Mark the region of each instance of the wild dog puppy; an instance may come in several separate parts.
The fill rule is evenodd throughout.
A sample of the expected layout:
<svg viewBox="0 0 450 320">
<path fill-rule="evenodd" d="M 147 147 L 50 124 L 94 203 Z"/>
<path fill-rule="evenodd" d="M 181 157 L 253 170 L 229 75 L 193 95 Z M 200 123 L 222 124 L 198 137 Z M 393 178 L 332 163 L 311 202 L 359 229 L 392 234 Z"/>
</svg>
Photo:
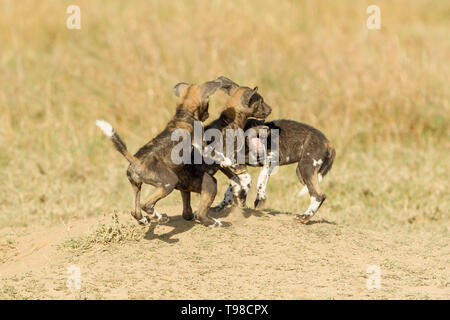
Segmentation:
<svg viewBox="0 0 450 320">
<path fill-rule="evenodd" d="M 159 213 L 154 207 L 157 202 L 171 193 L 179 182 L 177 174 L 183 168 L 184 164 L 175 164 L 171 158 L 171 151 L 176 142 L 171 139 L 172 133 L 178 129 L 183 129 L 192 134 L 194 127 L 194 121 L 205 121 L 208 117 L 209 98 L 221 85 L 221 81 L 210 81 L 200 85 L 195 84 L 179 83 L 173 87 L 173 91 L 178 98 L 176 112 L 174 116 L 168 123 L 165 129 L 153 139 L 139 149 L 135 155 L 130 154 L 125 144 L 109 123 L 97 119 L 96 124 L 112 141 L 116 149 L 130 162 L 127 171 L 127 176 L 134 192 L 134 211 L 130 214 L 141 224 L 148 224 L 151 218 L 155 218 L 161 223 L 169 221 L 167 215 Z M 145 204 L 141 207 L 140 203 L 141 188 L 143 183 L 149 184 L 156 187 L 156 191 Z M 141 208 L 151 216 L 142 216 Z"/>
<path fill-rule="evenodd" d="M 196 218 L 204 225 L 214 227 L 218 227 L 222 226 L 221 221 L 210 217 L 208 212 L 217 192 L 217 185 L 216 180 L 213 176 L 219 169 L 224 172 L 234 185 L 240 185 L 243 178 L 236 169 L 231 171 L 226 168 L 221 167 L 215 163 L 209 164 L 204 161 L 202 164 L 191 164 L 185 165 L 179 176 L 179 180 L 176 188 L 180 190 L 183 202 L 183 211 L 182 215 L 184 219 L 189 220 Z M 226 137 L 226 133 L 227 129 L 238 130 L 243 130 L 249 117 L 264 119 L 271 113 L 271 107 L 265 103 L 262 96 L 257 93 L 257 87 L 252 88 L 240 86 L 229 79 L 224 77 L 220 77 L 216 80 L 222 83 L 220 89 L 229 95 L 223 111 L 218 119 L 205 126 L 205 133 L 212 129 L 220 131 L 222 138 Z M 193 213 L 190 202 L 190 192 L 201 193 L 201 202 L 196 215 Z M 226 143 L 229 143 L 228 139 L 222 139 L 225 142 L 224 149 L 226 149 Z M 241 189 L 235 188 L 236 193 Z M 250 177 L 246 171 L 244 174 Z"/>
<path fill-rule="evenodd" d="M 304 186 L 300 192 L 300 195 L 306 194 L 308 191 L 310 195 L 310 204 L 306 211 L 302 214 L 297 214 L 295 218 L 301 222 L 306 222 L 315 214 L 322 204 L 326 197 L 319 187 L 319 183 L 331 168 L 335 157 L 335 150 L 322 132 L 306 124 L 290 120 L 277 120 L 269 122 L 260 121 L 252 119 L 246 123 L 246 129 L 251 128 L 266 128 L 268 134 L 266 146 L 262 145 L 258 138 L 251 138 L 247 140 L 248 144 L 257 143 L 256 149 L 261 148 L 265 148 L 264 153 L 266 156 L 263 163 L 257 162 L 250 163 L 246 156 L 246 164 L 252 166 L 261 166 L 263 167 L 258 178 L 257 185 L 257 197 L 254 203 L 255 208 L 261 208 L 266 200 L 266 189 L 269 178 L 275 167 L 290 164 L 297 163 L 296 173 L 299 180 Z M 231 192 L 234 185 L 230 184 L 225 195 L 224 199 L 216 208 L 220 210 L 231 203 L 236 202 L 241 206 L 245 204 L 245 200 L 247 193 L 245 189 L 238 192 L 240 199 L 233 200 L 235 192 Z M 271 129 L 278 129 L 279 138 L 277 150 L 273 150 L 272 141 Z M 240 173 L 244 170 L 241 166 Z M 248 156 L 248 151 L 249 147 L 246 151 Z M 234 170 L 233 167 L 228 170 Z"/>
</svg>

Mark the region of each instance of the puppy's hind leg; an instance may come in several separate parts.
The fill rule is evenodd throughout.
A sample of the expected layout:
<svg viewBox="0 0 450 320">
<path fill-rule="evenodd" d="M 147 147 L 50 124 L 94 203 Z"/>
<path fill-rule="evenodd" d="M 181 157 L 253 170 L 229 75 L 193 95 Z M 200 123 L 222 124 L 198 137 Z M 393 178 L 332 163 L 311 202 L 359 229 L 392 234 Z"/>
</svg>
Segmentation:
<svg viewBox="0 0 450 320">
<path fill-rule="evenodd" d="M 188 220 L 188 221 L 194 219 L 195 217 L 194 213 L 193 213 L 190 200 L 191 200 L 190 196 L 191 196 L 190 192 L 182 191 L 180 191 L 181 193 L 183 204 L 183 210 L 182 215 L 183 219 Z"/>
<path fill-rule="evenodd" d="M 213 202 L 217 192 L 217 183 L 215 178 L 206 173 L 205 173 L 202 180 L 201 195 L 201 200 L 200 205 L 198 211 L 198 218 L 201 223 L 206 226 L 213 227 L 222 227 L 223 225 L 221 221 L 217 219 L 211 218 L 208 213 L 209 210 Z"/>
<path fill-rule="evenodd" d="M 300 182 L 303 186 L 301 190 L 299 191 L 298 196 L 301 197 L 307 194 L 308 194 L 308 188 L 303 181 L 303 179 L 300 172 L 300 166 L 297 166 L 296 173 Z M 323 168 L 323 165 L 320 170 L 319 168 L 319 172 L 317 175 L 318 179 L 317 179 L 319 183 L 321 182 L 323 178 L 323 174 L 321 172 Z"/>
<path fill-rule="evenodd" d="M 174 189 L 178 181 L 178 179 L 175 173 L 168 169 L 162 169 L 158 172 L 158 176 L 160 177 L 158 182 L 152 182 L 152 184 L 158 186 L 155 192 L 151 196 L 149 200 L 142 207 L 142 209 L 149 214 L 151 218 L 156 219 L 160 223 L 167 223 L 169 220 L 168 215 L 159 213 L 154 207 L 158 201 L 164 198 L 171 193 Z"/>
<path fill-rule="evenodd" d="M 137 182 L 132 178 L 132 174 L 128 169 L 127 174 L 128 178 L 132 187 L 134 194 L 134 211 L 131 212 L 131 215 L 137 220 L 139 224 L 144 225 L 148 224 L 150 222 L 150 218 L 146 216 L 143 216 L 141 212 L 140 201 L 140 196 L 141 192 L 142 182 Z"/>
<path fill-rule="evenodd" d="M 160 213 L 154 208 L 157 202 L 165 197 L 172 192 L 174 188 L 171 186 L 161 186 L 156 189 L 155 193 L 151 195 L 150 199 L 142 206 L 142 209 L 150 215 L 150 218 L 155 219 L 160 223 L 166 223 L 170 220 L 169 219 L 167 215 L 163 213 Z"/>
<path fill-rule="evenodd" d="M 306 185 L 310 195 L 310 204 L 306 211 L 302 214 L 297 214 L 295 218 L 299 221 L 305 223 L 311 219 L 318 210 L 326 198 L 326 195 L 320 190 L 318 174 L 320 167 L 316 166 L 316 167 L 312 164 L 305 164 L 299 163 L 298 169 L 297 169 L 300 173 L 301 177 Z"/>
</svg>

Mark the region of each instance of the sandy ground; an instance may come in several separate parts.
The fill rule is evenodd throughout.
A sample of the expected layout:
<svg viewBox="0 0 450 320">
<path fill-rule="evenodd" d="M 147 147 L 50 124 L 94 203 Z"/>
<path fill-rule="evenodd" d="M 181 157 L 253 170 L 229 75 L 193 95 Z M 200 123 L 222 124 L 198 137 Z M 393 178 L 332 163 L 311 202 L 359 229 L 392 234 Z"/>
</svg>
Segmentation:
<svg viewBox="0 0 450 320">
<path fill-rule="evenodd" d="M 196 223 L 182 220 L 179 207 L 167 207 L 165 211 L 172 219 L 167 225 L 152 224 L 146 227 L 137 227 L 143 234 L 138 241 L 124 241 L 108 244 L 96 244 L 85 250 L 68 248 L 62 245 L 69 239 L 77 239 L 94 231 L 100 219 L 79 220 L 49 228 L 16 230 L 3 230 L 2 236 L 10 236 L 10 244 L 2 246 L 0 297 L 10 299 L 51 299 L 55 298 L 70 299 L 241 299 L 369 299 L 450 298 L 448 239 L 436 237 L 428 233 L 412 234 L 399 230 L 385 232 L 359 229 L 336 224 L 331 220 L 318 217 L 307 225 L 295 223 L 290 214 L 246 209 L 242 211 L 229 209 L 222 214 L 224 220 L 232 223 L 232 227 L 216 229 L 205 228 Z M 69 290 L 67 286 L 68 268 L 73 265 L 80 269 L 81 288 Z M 368 267 L 374 265 L 381 269 L 380 289 L 368 289 Z M 132 225 L 131 218 L 125 214 L 119 214 L 119 219 Z"/>
</svg>

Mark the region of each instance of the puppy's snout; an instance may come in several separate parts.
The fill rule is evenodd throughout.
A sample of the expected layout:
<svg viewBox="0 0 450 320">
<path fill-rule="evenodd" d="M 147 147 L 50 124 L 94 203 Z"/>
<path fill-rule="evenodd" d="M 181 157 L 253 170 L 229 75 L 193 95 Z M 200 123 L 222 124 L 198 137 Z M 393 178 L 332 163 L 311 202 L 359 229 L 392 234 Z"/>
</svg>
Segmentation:
<svg viewBox="0 0 450 320">
<path fill-rule="evenodd" d="M 272 110 L 270 106 L 263 102 L 262 102 L 258 104 L 254 111 L 253 117 L 260 119 L 265 119 L 270 114 Z"/>
<path fill-rule="evenodd" d="M 270 114 L 272 110 L 272 108 L 267 104 L 263 102 L 261 105 L 261 114 L 263 118 L 267 118 Z"/>
</svg>

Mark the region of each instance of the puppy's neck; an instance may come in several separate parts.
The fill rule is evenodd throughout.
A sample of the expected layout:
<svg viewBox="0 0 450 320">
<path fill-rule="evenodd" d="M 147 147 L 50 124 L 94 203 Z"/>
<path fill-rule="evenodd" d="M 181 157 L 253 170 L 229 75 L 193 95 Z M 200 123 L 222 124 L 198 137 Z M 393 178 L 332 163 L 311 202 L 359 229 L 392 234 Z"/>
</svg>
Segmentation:
<svg viewBox="0 0 450 320">
<path fill-rule="evenodd" d="M 220 114 L 220 118 L 227 128 L 244 128 L 246 123 L 247 117 L 246 115 L 238 112 L 233 108 L 227 108 Z"/>
<path fill-rule="evenodd" d="M 190 124 L 192 124 L 197 120 L 192 113 L 187 110 L 182 107 L 184 106 L 178 106 L 176 110 L 176 112 L 173 118 L 173 120 L 178 121 L 184 121 Z"/>
<path fill-rule="evenodd" d="M 196 119 L 188 110 L 184 110 L 182 106 L 178 106 L 176 110 L 176 112 L 172 119 L 171 119 L 167 125 L 166 129 L 170 131 L 172 131 L 178 129 L 182 129 L 186 130 L 191 133 L 193 132 L 194 128 L 194 123 Z"/>
</svg>

